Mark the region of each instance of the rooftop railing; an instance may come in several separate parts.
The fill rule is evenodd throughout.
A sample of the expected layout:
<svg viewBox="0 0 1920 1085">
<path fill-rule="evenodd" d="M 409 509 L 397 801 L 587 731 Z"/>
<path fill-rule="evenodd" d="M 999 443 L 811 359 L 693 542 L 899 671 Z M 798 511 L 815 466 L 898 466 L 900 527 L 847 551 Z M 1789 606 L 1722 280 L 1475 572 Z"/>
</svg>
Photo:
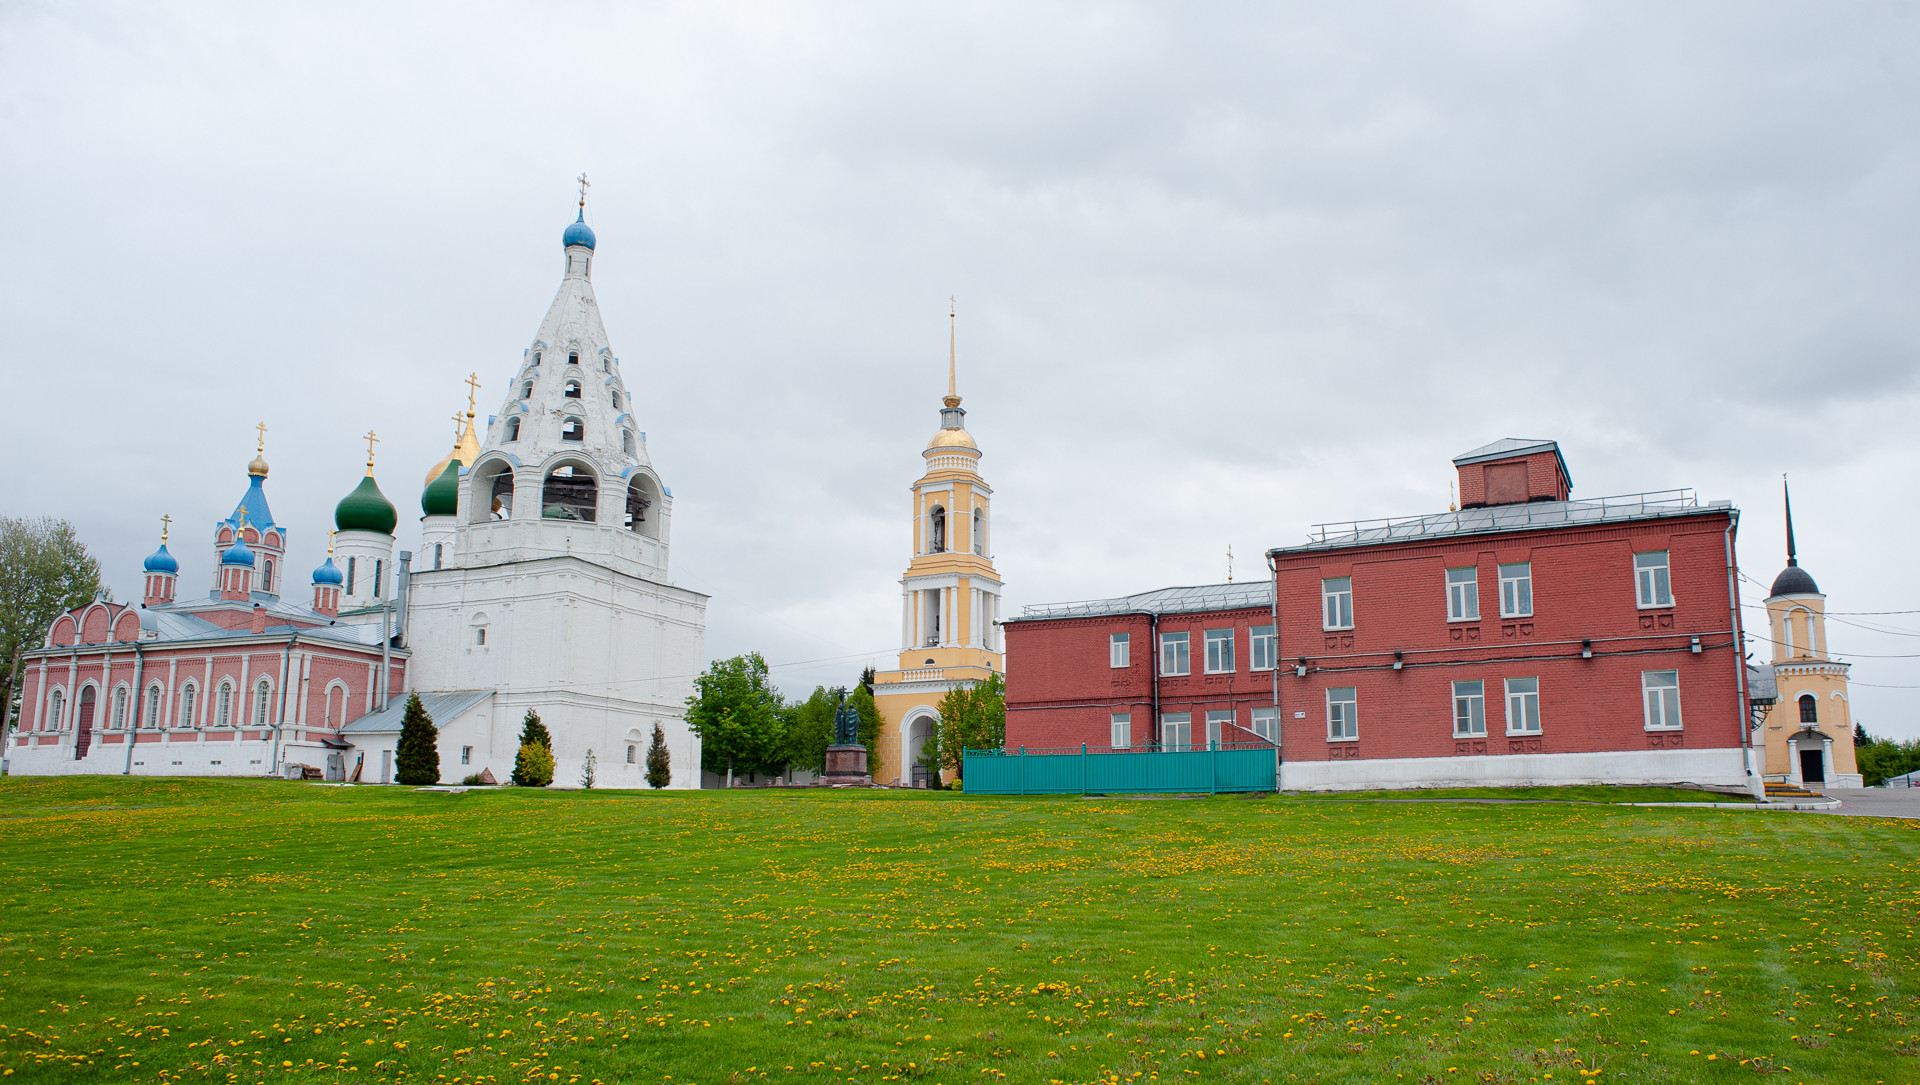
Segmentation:
<svg viewBox="0 0 1920 1085">
<path fill-rule="evenodd" d="M 1528 527 L 1618 519 L 1701 507 L 1695 491 L 1691 487 L 1582 500 L 1516 503 L 1417 516 L 1334 522 L 1314 525 L 1308 533 L 1308 543 L 1385 540 L 1496 529 L 1508 530 Z"/>
</svg>

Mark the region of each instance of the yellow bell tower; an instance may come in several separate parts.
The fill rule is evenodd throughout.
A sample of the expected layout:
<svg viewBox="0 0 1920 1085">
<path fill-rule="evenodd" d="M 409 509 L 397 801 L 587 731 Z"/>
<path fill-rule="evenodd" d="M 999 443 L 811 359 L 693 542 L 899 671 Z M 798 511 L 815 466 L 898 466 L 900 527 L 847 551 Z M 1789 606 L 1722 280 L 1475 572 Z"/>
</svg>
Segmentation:
<svg viewBox="0 0 1920 1085">
<path fill-rule="evenodd" d="M 902 619 L 899 669 L 877 673 L 873 692 L 881 721 L 878 782 L 917 783 L 929 777 L 917 764 L 938 717 L 938 702 L 948 691 L 977 683 L 1005 669 L 999 619 L 1002 585 L 992 561 L 991 490 L 978 470 L 981 452 L 966 428 L 956 379 L 954 314 L 950 311 L 949 386 L 940 411 L 940 426 L 922 454 L 926 470 L 912 488 L 911 524 L 912 556 L 902 580 Z"/>
<path fill-rule="evenodd" d="M 1856 763 L 1848 690 L 1848 663 L 1832 660 L 1827 651 L 1824 596 L 1809 573 L 1798 564 L 1792 525 L 1790 499 L 1783 482 L 1786 513 L 1787 566 L 1775 579 L 1765 602 L 1772 633 L 1771 665 L 1777 690 L 1777 701 L 1765 710 L 1763 729 L 1767 779 L 1823 790 L 1862 786 Z"/>
</svg>

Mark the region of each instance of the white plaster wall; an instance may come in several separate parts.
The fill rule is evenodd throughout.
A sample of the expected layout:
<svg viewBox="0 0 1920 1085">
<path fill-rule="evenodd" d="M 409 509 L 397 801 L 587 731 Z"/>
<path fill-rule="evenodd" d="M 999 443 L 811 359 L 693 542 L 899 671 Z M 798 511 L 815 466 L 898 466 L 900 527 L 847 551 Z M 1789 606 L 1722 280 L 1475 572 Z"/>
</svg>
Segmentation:
<svg viewBox="0 0 1920 1085">
<path fill-rule="evenodd" d="M 1280 787 L 1284 790 L 1346 790 L 1497 786 L 1556 786 L 1590 784 L 1665 784 L 1692 783 L 1737 788 L 1748 787 L 1743 750 L 1735 747 L 1720 749 L 1617 752 L 1282 762 Z"/>
</svg>

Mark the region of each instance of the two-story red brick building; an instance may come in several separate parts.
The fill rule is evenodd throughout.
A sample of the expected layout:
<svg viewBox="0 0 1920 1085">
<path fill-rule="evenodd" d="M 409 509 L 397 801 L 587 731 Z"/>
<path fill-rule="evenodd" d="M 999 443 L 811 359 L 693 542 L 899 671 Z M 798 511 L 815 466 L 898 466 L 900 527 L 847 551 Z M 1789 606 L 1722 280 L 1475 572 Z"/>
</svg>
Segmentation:
<svg viewBox="0 0 1920 1085">
<path fill-rule="evenodd" d="M 1507 439 L 1457 457 L 1462 509 L 1418 517 L 1320 526 L 1305 544 L 1271 549 L 1266 615 L 1246 594 L 1202 611 L 1127 613 L 1126 600 L 1030 609 L 1007 629 L 1008 745 L 1057 746 L 1102 742 L 1101 712 L 1137 718 L 1144 700 L 1117 676 L 1102 645 L 1119 634 L 1157 638 L 1155 664 L 1178 655 L 1178 634 L 1203 645 L 1209 631 L 1233 628 L 1248 657 L 1237 672 L 1209 676 L 1197 665 L 1187 676 L 1159 678 L 1158 738 L 1202 741 L 1191 722 L 1218 689 L 1248 731 L 1266 735 L 1278 721 L 1282 787 L 1316 789 L 1478 784 L 1690 782 L 1753 787 L 1733 546 L 1738 513 L 1726 502 L 1701 503 L 1687 490 L 1584 501 L 1571 500 L 1571 478 L 1555 442 Z M 1254 671 L 1253 636 L 1271 630 L 1258 661 L 1280 669 Z M 1257 686 L 1268 695 L 1257 718 L 1243 690 Z"/>
</svg>

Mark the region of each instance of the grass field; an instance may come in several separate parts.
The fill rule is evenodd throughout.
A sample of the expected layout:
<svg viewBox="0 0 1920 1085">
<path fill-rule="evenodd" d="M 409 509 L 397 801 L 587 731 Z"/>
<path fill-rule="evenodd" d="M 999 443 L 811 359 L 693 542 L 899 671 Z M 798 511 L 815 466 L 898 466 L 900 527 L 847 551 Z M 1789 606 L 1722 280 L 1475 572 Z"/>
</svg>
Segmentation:
<svg viewBox="0 0 1920 1085">
<path fill-rule="evenodd" d="M 588 793 L 489 791 L 455 795 L 261 781 L 0 780 L 0 1068 L 11 1080 L 556 1082 L 1099 1081 L 1575 1082 L 1914 1081 L 1920 1078 L 1915 921 L 1920 912 L 1920 830 L 1910 823 L 1799 814 L 1572 805 L 1415 804 L 1230 798 L 1165 801 L 1022 799 L 916 792 Z"/>
</svg>

